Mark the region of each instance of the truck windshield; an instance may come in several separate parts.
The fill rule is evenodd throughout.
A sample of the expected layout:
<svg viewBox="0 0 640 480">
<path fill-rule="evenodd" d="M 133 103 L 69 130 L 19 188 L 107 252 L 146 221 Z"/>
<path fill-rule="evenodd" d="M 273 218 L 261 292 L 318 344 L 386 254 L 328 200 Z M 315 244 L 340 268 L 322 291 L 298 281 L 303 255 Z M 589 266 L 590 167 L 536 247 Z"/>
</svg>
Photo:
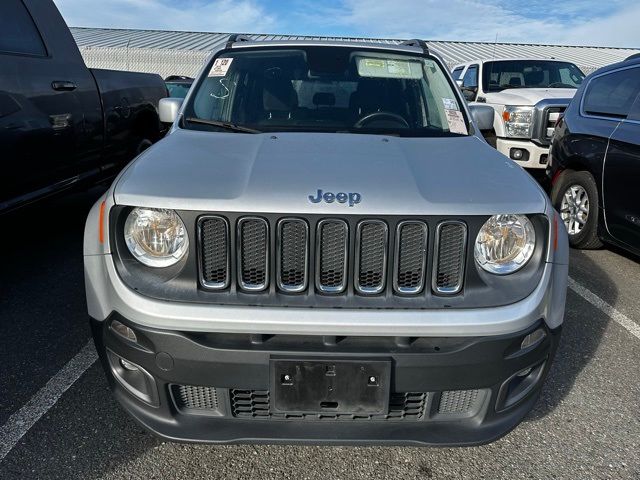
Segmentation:
<svg viewBox="0 0 640 480">
<path fill-rule="evenodd" d="M 506 61 L 498 61 L 486 62 L 483 67 L 483 92 L 494 92 L 514 88 L 578 88 L 585 77 L 582 71 L 572 63 L 565 62 L 538 60 L 510 60 Z"/>
<path fill-rule="evenodd" d="M 183 126 L 187 128 L 250 132 L 298 131 L 309 132 L 345 132 L 413 136 L 451 136 L 468 134 L 468 124 L 452 86 L 439 64 L 432 58 L 342 47 L 298 47 L 294 49 L 266 48 L 225 52 L 210 63 L 185 108 Z"/>
</svg>

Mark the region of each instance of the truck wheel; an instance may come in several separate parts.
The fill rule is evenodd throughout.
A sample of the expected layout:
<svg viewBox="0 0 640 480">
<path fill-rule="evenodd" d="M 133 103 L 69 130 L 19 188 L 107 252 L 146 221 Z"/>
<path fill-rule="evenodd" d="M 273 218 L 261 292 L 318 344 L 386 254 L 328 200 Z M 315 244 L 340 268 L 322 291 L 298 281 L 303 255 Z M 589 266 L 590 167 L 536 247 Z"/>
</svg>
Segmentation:
<svg viewBox="0 0 640 480">
<path fill-rule="evenodd" d="M 575 248 L 582 249 L 595 249 L 603 246 L 598 236 L 599 200 L 597 187 L 593 177 L 588 171 L 577 171 L 567 170 L 562 173 L 553 186 L 551 193 L 551 199 L 554 206 L 559 213 L 567 229 L 570 245 Z"/>
</svg>

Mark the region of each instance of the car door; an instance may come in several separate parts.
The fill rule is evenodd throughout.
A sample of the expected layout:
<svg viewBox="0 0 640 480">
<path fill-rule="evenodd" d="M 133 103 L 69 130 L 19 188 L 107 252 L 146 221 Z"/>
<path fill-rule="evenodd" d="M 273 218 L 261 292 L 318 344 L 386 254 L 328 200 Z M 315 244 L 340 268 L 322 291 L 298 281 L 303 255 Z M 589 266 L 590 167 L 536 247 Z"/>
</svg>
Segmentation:
<svg viewBox="0 0 640 480">
<path fill-rule="evenodd" d="M 640 64 L 618 71 L 612 79 L 617 86 L 613 94 L 617 100 L 613 100 L 614 105 L 619 102 L 623 106 L 619 113 L 626 115 L 611 136 L 604 164 L 603 182 L 605 218 L 608 231 L 615 239 L 636 249 L 640 249 L 640 199 L 638 195 L 640 180 Z"/>
<path fill-rule="evenodd" d="M 0 92 L 0 144 L 3 148 L 2 165 L 3 173 L 0 177 L 0 210 L 21 204 L 55 190 L 78 174 L 75 165 L 77 154 L 84 149 L 88 131 L 84 124 L 84 111 L 79 89 L 86 81 L 78 67 L 82 68 L 90 75 L 83 63 L 78 66 L 50 47 L 47 37 L 55 36 L 64 38 L 66 27 L 60 18 L 52 15 L 57 12 L 52 3 L 17 0 L 1 0 L 0 5 Z M 61 27 L 65 29 L 62 33 L 55 31 Z M 28 6 L 33 8 L 33 16 Z"/>
</svg>

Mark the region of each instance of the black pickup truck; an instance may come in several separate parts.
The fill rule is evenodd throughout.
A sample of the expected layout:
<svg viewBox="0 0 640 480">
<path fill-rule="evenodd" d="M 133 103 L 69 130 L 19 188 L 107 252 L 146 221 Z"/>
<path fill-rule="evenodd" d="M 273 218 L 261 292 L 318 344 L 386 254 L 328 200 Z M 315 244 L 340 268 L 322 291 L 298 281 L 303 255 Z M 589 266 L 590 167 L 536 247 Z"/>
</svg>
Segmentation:
<svg viewBox="0 0 640 480">
<path fill-rule="evenodd" d="M 62 17 L 51 0 L 0 0 L 0 213 L 4 212 L 81 184 L 102 181 L 116 174 L 121 167 L 138 153 L 161 137 L 161 128 L 157 112 L 158 99 L 168 96 L 162 77 L 157 75 L 87 68 L 76 44 Z"/>
</svg>

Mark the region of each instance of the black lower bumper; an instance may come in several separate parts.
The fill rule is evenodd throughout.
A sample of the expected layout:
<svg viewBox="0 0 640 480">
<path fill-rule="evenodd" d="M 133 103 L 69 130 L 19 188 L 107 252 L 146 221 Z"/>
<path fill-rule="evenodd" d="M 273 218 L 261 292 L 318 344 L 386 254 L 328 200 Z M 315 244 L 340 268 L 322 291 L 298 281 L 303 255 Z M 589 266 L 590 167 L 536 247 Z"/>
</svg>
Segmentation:
<svg viewBox="0 0 640 480">
<path fill-rule="evenodd" d="M 496 440 L 514 428 L 533 407 L 558 345 L 561 330 L 548 330 L 542 321 L 519 333 L 501 336 L 458 338 L 329 337 L 276 335 L 214 334 L 157 330 L 138 326 L 114 313 L 108 321 L 91 321 L 96 346 L 115 396 L 129 414 L 145 427 L 159 436 L 176 441 L 223 443 L 401 444 L 410 445 L 476 445 Z M 314 362 L 387 362 L 390 366 L 384 412 L 288 412 L 274 409 L 272 370 L 274 359 Z M 113 331 L 111 325 L 114 319 L 134 329 L 137 340 L 136 344 Z M 521 349 L 522 339 L 539 328 L 544 330 L 545 336 L 529 348 Z M 134 373 L 122 368 L 122 359 L 129 368 L 134 367 Z"/>
</svg>

